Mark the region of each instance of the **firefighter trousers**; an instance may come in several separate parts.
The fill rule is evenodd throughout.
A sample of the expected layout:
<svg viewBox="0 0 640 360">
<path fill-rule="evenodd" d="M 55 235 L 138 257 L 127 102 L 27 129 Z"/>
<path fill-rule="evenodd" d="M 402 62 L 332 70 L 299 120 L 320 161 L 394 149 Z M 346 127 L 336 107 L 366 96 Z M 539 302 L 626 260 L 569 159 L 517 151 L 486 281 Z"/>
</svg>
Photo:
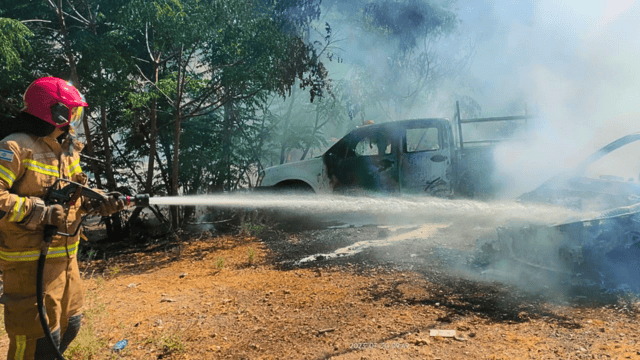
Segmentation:
<svg viewBox="0 0 640 360">
<path fill-rule="evenodd" d="M 5 328 L 10 339 L 7 359 L 16 360 L 29 360 L 47 358 L 36 354 L 44 352 L 49 345 L 42 329 L 37 308 L 36 286 L 37 272 L 37 261 L 18 261 L 12 262 L 0 261 L 3 273 L 4 293 L 0 299 L 0 303 L 4 304 L 4 312 Z M 44 302 L 50 330 L 57 339 L 60 349 L 65 350 L 79 330 L 83 302 L 82 295 L 82 287 L 77 260 L 74 256 L 69 257 L 46 259 L 44 275 Z"/>
</svg>

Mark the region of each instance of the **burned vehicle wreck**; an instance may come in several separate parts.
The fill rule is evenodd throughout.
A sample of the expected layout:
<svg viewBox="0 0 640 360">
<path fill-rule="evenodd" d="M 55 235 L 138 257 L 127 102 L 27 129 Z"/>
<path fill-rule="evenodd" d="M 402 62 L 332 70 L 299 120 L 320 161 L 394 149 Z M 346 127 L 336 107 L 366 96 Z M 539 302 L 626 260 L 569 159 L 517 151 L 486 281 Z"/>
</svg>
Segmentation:
<svg viewBox="0 0 640 360">
<path fill-rule="evenodd" d="M 420 119 L 365 126 L 351 132 L 332 147 L 322 156 L 332 191 L 343 192 L 352 189 L 359 189 L 391 193 L 398 192 L 423 192 L 433 195 L 447 195 L 453 192 L 454 175 L 451 170 L 455 164 L 450 128 L 444 119 Z"/>
<path fill-rule="evenodd" d="M 640 166 L 629 163 L 629 159 L 637 160 L 640 149 L 640 133 L 634 133 L 621 138 L 600 149 L 567 173 L 554 177 L 536 189 L 519 197 L 521 202 L 552 204 L 587 212 L 586 218 L 555 225 L 521 224 L 498 228 L 493 239 L 478 240 L 478 261 L 484 269 L 520 269 L 524 271 L 543 271 L 549 279 L 568 280 L 573 284 L 596 286 L 608 290 L 619 290 L 640 293 Z"/>
<path fill-rule="evenodd" d="M 454 180 L 452 170 L 455 163 L 451 129 L 446 119 L 417 119 L 362 126 L 350 132 L 330 148 L 320 157 L 295 163 L 286 164 L 266 169 L 262 183 L 263 187 L 310 189 L 317 193 L 346 192 L 351 190 L 378 191 L 389 193 L 424 191 L 430 194 L 441 193 L 451 193 Z"/>
<path fill-rule="evenodd" d="M 526 121 L 530 116 L 516 116 L 470 119 L 460 119 L 458 111 L 453 122 L 444 118 L 435 118 L 403 120 L 361 126 L 351 131 L 331 147 L 320 157 L 272 167 L 265 170 L 261 185 L 263 189 L 282 189 L 311 191 L 317 193 L 347 193 L 352 190 L 361 191 L 381 192 L 390 194 L 401 193 L 430 195 L 446 197 L 458 196 L 488 198 L 496 192 L 498 184 L 492 179 L 493 169 L 493 146 L 498 140 L 463 141 L 463 124 L 496 123 L 500 125 Z"/>
<path fill-rule="evenodd" d="M 453 158 L 452 149 L 452 135 L 446 119 L 418 119 L 363 126 L 350 132 L 325 152 L 323 156 L 310 160 L 273 167 L 266 170 L 262 185 L 280 188 L 292 187 L 296 184 L 300 187 L 307 187 L 318 193 L 341 192 L 357 189 L 368 191 L 394 192 L 423 190 L 429 193 L 442 192 L 451 192 Z M 316 177 L 308 174 L 312 169 L 316 172 Z M 422 171 L 417 171 L 418 164 Z"/>
</svg>

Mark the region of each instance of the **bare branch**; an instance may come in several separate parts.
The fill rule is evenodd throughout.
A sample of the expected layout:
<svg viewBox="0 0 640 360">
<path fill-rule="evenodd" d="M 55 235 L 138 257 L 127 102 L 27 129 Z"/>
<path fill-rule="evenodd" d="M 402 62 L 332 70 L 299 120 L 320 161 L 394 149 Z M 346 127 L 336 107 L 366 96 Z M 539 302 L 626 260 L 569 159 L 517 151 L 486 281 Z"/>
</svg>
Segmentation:
<svg viewBox="0 0 640 360">
<path fill-rule="evenodd" d="M 112 135 L 108 134 L 109 138 L 113 144 L 113 147 L 117 150 L 121 157 L 123 159 L 137 179 L 140 183 L 140 184 L 144 185 L 145 183 L 135 170 L 135 167 L 131 163 L 124 155 L 117 145 L 117 144 L 113 139 Z"/>
<path fill-rule="evenodd" d="M 188 115 L 185 115 L 184 118 L 190 118 L 205 115 L 214 111 L 215 111 L 231 100 L 245 100 L 253 97 L 265 89 L 259 88 L 253 92 L 240 96 L 226 96 L 218 100 L 217 104 L 211 108 L 207 108 L 200 112 L 194 112 Z"/>
<path fill-rule="evenodd" d="M 66 16 L 71 18 L 77 21 L 86 26 L 88 26 L 91 24 L 88 21 L 84 20 L 82 20 L 64 11 L 61 12 Z"/>
<path fill-rule="evenodd" d="M 36 19 L 32 19 L 30 20 L 21 20 L 20 22 L 24 24 L 32 22 L 38 22 L 47 23 L 51 23 L 51 21 L 47 20 Z"/>
<path fill-rule="evenodd" d="M 147 63 L 151 63 L 150 61 L 135 57 L 131 57 L 134 59 Z"/>
<path fill-rule="evenodd" d="M 85 0 L 81 0 L 81 2 L 85 7 L 86 8 L 89 15 L 89 19 L 91 24 L 95 26 L 96 22 L 96 17 L 91 11 L 91 9 L 89 5 Z M 96 7 L 96 16 L 99 10 L 99 4 L 97 4 Z"/>
<path fill-rule="evenodd" d="M 56 12 L 57 15 L 58 13 L 58 8 L 52 0 L 46 0 L 50 8 Z"/>
<path fill-rule="evenodd" d="M 153 82 L 146 77 L 143 72 L 138 65 L 135 65 L 139 72 L 146 82 L 150 84 L 160 93 L 165 97 L 171 106 L 175 108 L 176 106 L 173 100 L 166 94 Z"/>
<path fill-rule="evenodd" d="M 152 53 L 151 49 L 150 48 L 148 34 L 148 22 L 145 22 L 145 40 L 147 49 L 152 62 L 156 62 L 156 60 Z"/>
<path fill-rule="evenodd" d="M 221 89 L 222 89 L 222 85 L 218 83 L 216 86 L 211 87 L 200 96 L 188 102 L 183 105 L 183 108 L 192 106 L 194 104 L 199 102 L 199 103 L 192 112 L 198 111 L 198 110 L 207 99 L 213 94 L 217 92 Z"/>
<path fill-rule="evenodd" d="M 76 9 L 71 1 L 67 0 L 67 3 L 75 13 L 76 14 L 78 18 L 83 19 L 80 21 L 87 25 L 90 25 L 91 23 L 91 22 L 83 17 Z"/>
</svg>

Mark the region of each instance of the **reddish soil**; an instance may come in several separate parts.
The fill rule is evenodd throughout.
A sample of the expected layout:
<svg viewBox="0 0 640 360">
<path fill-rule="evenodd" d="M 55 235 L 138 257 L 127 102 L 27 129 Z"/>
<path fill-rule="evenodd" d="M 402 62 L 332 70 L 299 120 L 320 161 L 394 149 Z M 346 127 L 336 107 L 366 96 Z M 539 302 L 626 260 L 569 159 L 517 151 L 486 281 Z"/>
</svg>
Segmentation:
<svg viewBox="0 0 640 360">
<path fill-rule="evenodd" d="M 381 268 L 365 270 L 357 266 L 340 266 L 286 270 L 280 267 L 263 241 L 251 236 L 212 236 L 206 233 L 198 238 L 157 244 L 140 251 L 103 260 L 83 261 L 81 267 L 85 277 L 86 313 L 83 332 L 66 355 L 70 359 L 380 359 L 640 359 L 640 335 L 637 330 L 640 313 L 640 301 L 627 298 L 602 302 L 581 297 L 551 302 L 499 284 L 480 285 L 466 282 L 431 283 L 422 274 Z M 454 338 L 429 336 L 432 329 L 457 330 Z M 124 350 L 115 353 L 111 348 L 122 339 L 129 340 Z M 0 344 L 0 352 L 6 352 L 6 336 Z"/>
</svg>

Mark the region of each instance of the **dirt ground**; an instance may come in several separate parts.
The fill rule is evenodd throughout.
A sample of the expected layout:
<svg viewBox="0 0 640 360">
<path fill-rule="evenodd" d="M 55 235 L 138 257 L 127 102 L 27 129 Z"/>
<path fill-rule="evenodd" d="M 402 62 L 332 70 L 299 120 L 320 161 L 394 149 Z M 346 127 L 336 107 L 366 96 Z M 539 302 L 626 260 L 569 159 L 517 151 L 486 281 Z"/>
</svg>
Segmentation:
<svg viewBox="0 0 640 360">
<path fill-rule="evenodd" d="M 640 302 L 627 298 L 596 300 L 583 296 L 553 301 L 500 284 L 478 284 L 463 280 L 434 281 L 438 277 L 425 277 L 423 273 L 349 264 L 295 268 L 281 267 L 266 241 L 250 235 L 229 236 L 201 233 L 170 241 L 164 240 L 108 259 L 88 260 L 91 252 L 84 252 L 81 267 L 85 280 L 86 307 L 83 331 L 65 355 L 70 359 L 440 359 L 640 359 L 640 337 L 637 326 L 640 315 Z M 430 330 L 455 330 L 455 337 L 431 336 Z M 280 232 L 281 240 L 294 244 L 300 240 L 293 234 Z M 122 340 L 128 341 L 123 350 L 113 351 L 114 344 Z M 7 339 L 3 336 L 0 351 L 6 353 Z"/>
</svg>

